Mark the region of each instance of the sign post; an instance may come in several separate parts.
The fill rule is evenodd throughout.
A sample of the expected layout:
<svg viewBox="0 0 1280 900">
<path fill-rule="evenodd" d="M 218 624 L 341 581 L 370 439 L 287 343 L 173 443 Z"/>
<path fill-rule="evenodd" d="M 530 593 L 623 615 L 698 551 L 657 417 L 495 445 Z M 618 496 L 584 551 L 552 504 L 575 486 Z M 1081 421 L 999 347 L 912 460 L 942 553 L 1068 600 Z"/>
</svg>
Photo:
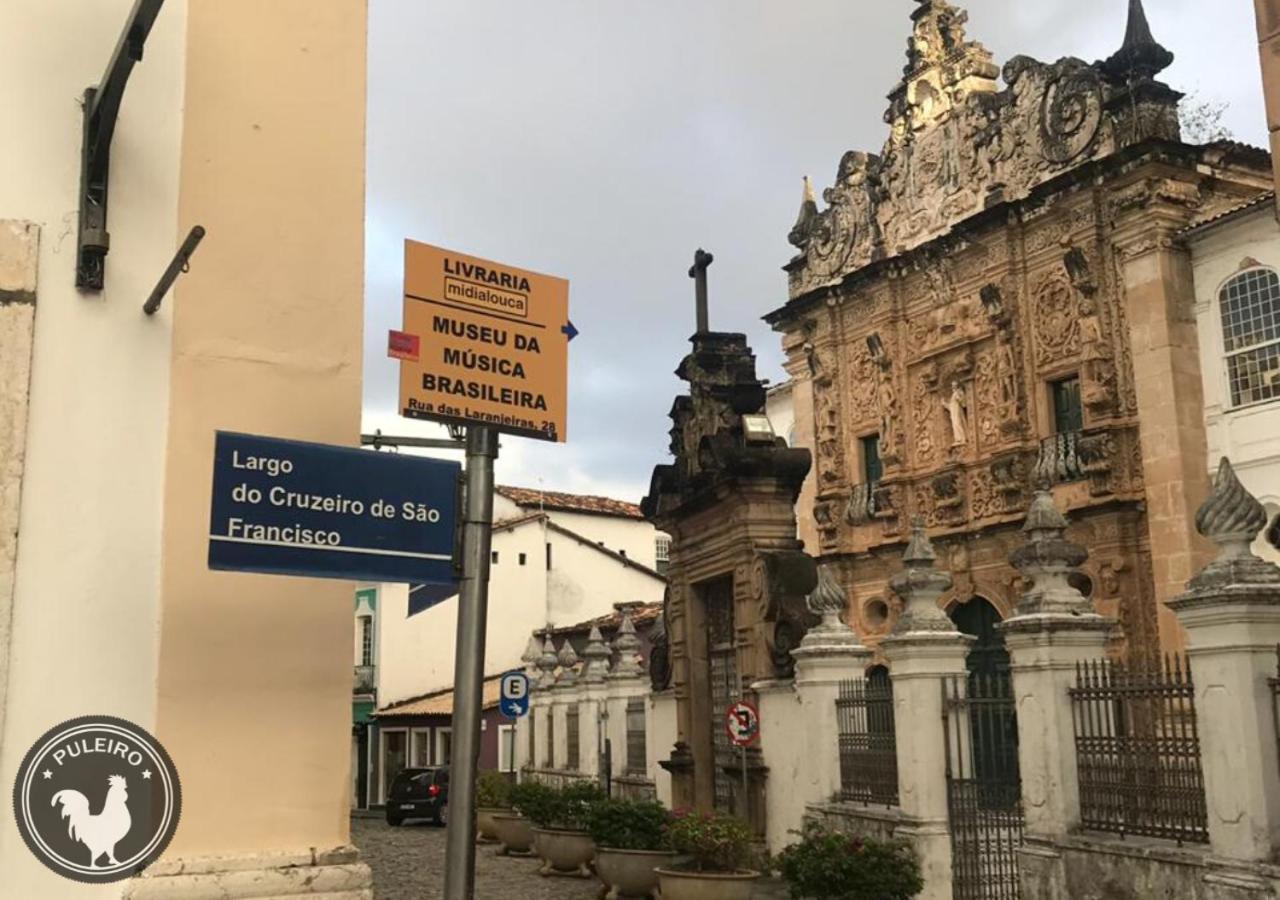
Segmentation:
<svg viewBox="0 0 1280 900">
<path fill-rule="evenodd" d="M 405 241 L 403 326 L 389 336 L 388 355 L 400 361 L 400 407 L 402 416 L 466 426 L 466 476 L 462 587 L 459 594 L 454 691 L 454 742 L 443 900 L 471 900 L 474 894 L 475 779 L 478 767 L 493 504 L 494 468 L 500 432 L 551 441 L 564 441 L 567 417 L 567 346 L 577 332 L 568 320 L 568 281 L 418 242 Z"/>
<path fill-rule="evenodd" d="M 740 748 L 742 783 L 742 815 L 744 819 L 749 818 L 749 782 L 747 756 L 747 748 L 760 739 L 760 716 L 754 705 L 745 701 L 737 701 L 727 708 L 725 716 L 725 727 L 731 742 Z"/>
<path fill-rule="evenodd" d="M 494 462 L 498 453 L 497 431 L 487 426 L 472 426 L 467 429 L 465 510 L 463 548 L 463 579 L 459 597 L 455 659 L 454 704 L 454 752 L 451 776 L 450 815 L 446 839 L 445 900 L 471 900 L 474 894 L 475 832 L 475 782 L 478 766 L 483 673 L 493 512 Z"/>
</svg>

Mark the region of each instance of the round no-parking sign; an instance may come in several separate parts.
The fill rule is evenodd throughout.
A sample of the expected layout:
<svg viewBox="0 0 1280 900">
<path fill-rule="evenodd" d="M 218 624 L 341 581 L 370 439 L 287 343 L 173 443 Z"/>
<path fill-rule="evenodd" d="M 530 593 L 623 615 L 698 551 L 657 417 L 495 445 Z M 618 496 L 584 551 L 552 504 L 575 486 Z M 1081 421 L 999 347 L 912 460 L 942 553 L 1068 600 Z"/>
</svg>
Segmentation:
<svg viewBox="0 0 1280 900">
<path fill-rule="evenodd" d="M 729 738 L 735 745 L 743 747 L 749 746 L 759 739 L 760 731 L 760 719 L 758 711 L 752 704 L 745 701 L 739 701 L 730 705 L 726 711 L 725 720 L 725 725 Z"/>
</svg>

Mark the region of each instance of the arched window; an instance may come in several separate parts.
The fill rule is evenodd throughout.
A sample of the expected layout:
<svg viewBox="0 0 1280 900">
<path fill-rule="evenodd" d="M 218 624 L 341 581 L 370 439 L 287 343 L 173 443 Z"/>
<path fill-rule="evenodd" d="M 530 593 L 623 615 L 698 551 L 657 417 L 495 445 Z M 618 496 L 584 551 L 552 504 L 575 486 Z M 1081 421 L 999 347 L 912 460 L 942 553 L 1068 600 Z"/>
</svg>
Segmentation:
<svg viewBox="0 0 1280 900">
<path fill-rule="evenodd" d="M 1222 287 L 1219 297 L 1231 406 L 1239 406 L 1280 398 L 1280 278 L 1271 268 L 1253 268 L 1237 274 Z"/>
</svg>

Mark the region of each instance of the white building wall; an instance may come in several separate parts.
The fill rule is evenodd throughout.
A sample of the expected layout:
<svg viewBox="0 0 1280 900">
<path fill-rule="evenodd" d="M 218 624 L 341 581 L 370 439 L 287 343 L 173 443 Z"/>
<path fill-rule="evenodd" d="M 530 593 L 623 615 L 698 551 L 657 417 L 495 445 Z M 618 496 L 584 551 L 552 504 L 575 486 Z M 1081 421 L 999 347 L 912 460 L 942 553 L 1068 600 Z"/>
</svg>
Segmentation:
<svg viewBox="0 0 1280 900">
<path fill-rule="evenodd" d="M 549 622 L 557 628 L 611 613 L 614 603 L 626 601 L 655 602 L 662 600 L 664 582 L 549 528 L 545 540 L 552 545 L 552 569 L 547 572 L 543 526 L 535 520 L 512 528 L 495 530 L 492 547 L 498 561 L 491 564 L 486 643 L 485 673 L 491 675 L 519 667 L 531 633 Z M 456 596 L 411 618 L 406 618 L 408 595 L 406 585 L 381 585 L 378 618 L 378 701 L 381 706 L 452 685 L 457 617 Z M 548 590 L 552 599 L 548 613 Z"/>
<path fill-rule="evenodd" d="M 776 435 L 786 439 L 788 446 L 796 446 L 795 436 L 793 432 L 795 425 L 795 413 L 792 382 L 788 381 L 771 388 L 767 393 L 765 413 Z"/>
<path fill-rule="evenodd" d="M 0 218 L 34 221 L 41 229 L 32 385 L 15 580 L 7 706 L 0 742 L 0 782 L 11 785 L 21 756 L 41 733 L 67 718 L 90 713 L 115 714 L 154 728 L 161 517 L 170 363 L 170 307 L 147 320 L 140 308 L 180 242 L 177 208 L 185 55 L 186 1 L 169 0 L 157 20 L 124 97 L 111 157 L 109 227 L 111 238 L 104 292 L 82 295 L 74 288 L 76 218 L 82 126 L 80 100 L 86 88 L 99 83 L 134 0 L 6 0 L 0 4 L 0 109 L 4 109 L 5 137 L 0 143 Z M 0 864 L 6 896 L 35 897 L 48 887 L 48 873 L 23 844 L 10 815 L 0 829 Z M 119 897 L 120 884 L 74 886 L 77 897 Z"/>
<path fill-rule="evenodd" d="M 1263 502 L 1272 518 L 1280 511 L 1280 398 L 1233 409 L 1231 402 L 1218 297 L 1223 284 L 1244 269 L 1260 263 L 1280 271 L 1280 228 L 1270 203 L 1200 234 L 1191 241 L 1196 297 L 1196 315 L 1199 334 L 1209 452 L 1208 467 L 1214 471 L 1221 456 L 1229 456 L 1244 486 Z M 1260 538 L 1254 549 L 1260 555 L 1280 563 L 1280 553 Z"/>
</svg>

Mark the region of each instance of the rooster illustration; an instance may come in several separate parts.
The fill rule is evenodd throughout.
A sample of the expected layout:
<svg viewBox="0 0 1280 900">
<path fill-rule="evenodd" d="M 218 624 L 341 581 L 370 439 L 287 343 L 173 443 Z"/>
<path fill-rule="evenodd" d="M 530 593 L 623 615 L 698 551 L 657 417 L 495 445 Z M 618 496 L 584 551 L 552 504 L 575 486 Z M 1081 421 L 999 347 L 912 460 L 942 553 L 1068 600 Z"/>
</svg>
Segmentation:
<svg viewBox="0 0 1280 900">
<path fill-rule="evenodd" d="M 51 805 L 62 804 L 61 817 L 69 819 L 68 834 L 86 846 L 91 854 L 89 868 L 96 868 L 97 860 L 105 853 L 110 865 L 119 865 L 113 854 L 116 844 L 129 833 L 132 823 L 127 804 L 128 795 L 125 777 L 118 775 L 108 776 L 109 786 L 101 813 L 95 814 L 90 813 L 89 801 L 81 792 L 69 789 L 59 790 L 52 796 Z"/>
</svg>

